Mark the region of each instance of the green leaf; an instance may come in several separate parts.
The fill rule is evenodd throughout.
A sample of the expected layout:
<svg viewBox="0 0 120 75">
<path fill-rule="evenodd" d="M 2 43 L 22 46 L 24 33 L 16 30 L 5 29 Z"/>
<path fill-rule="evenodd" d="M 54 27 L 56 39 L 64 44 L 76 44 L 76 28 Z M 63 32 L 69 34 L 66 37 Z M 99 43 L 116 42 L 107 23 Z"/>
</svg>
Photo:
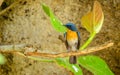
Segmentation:
<svg viewBox="0 0 120 75">
<path fill-rule="evenodd" d="M 73 75 L 83 75 L 82 71 L 78 64 L 71 64 L 69 63 L 69 59 L 67 58 L 56 58 L 56 61 L 57 63 L 65 68 L 66 68 L 72 72 L 75 74 Z"/>
<path fill-rule="evenodd" d="M 49 7 L 44 4 L 42 4 L 42 8 L 46 14 L 50 17 L 50 11 Z"/>
<path fill-rule="evenodd" d="M 92 34 L 93 33 L 98 33 L 101 29 L 104 19 L 104 16 L 100 3 L 97 1 L 94 2 L 93 10 L 89 12 L 81 18 L 81 22 L 84 28 L 85 27 L 87 30 L 88 31 Z"/>
<path fill-rule="evenodd" d="M 63 33 L 67 31 L 65 30 L 67 30 L 65 26 L 63 26 L 62 22 L 59 21 L 53 14 L 54 13 L 50 13 L 50 20 L 52 24 L 52 25 L 54 28 L 55 29 L 58 31 Z"/>
<path fill-rule="evenodd" d="M 56 17 L 47 5 L 43 4 L 42 3 L 42 7 L 44 11 L 50 18 L 51 23 L 54 29 L 58 31 L 58 32 L 62 32 L 62 33 L 66 32 L 67 28 L 63 25 L 61 21 L 56 18 Z"/>
<path fill-rule="evenodd" d="M 96 56 L 92 56 L 91 54 L 91 56 L 89 55 L 87 56 L 82 56 L 78 57 L 78 63 L 85 68 L 90 71 L 95 75 L 114 75 L 105 62 L 105 61 L 100 58 Z"/>
<path fill-rule="evenodd" d="M 87 14 L 82 17 L 81 22 L 84 28 L 85 26 L 86 30 L 90 32 L 91 33 L 95 32 L 94 31 L 93 26 L 93 12 L 88 12 Z"/>
<path fill-rule="evenodd" d="M 93 13 L 93 24 L 94 30 L 97 34 L 99 32 L 102 26 L 104 20 L 104 16 L 100 3 L 97 1 L 94 2 Z"/>
<path fill-rule="evenodd" d="M 0 63 L 1 65 L 5 64 L 6 60 L 6 59 L 1 53 L 0 56 Z"/>
</svg>

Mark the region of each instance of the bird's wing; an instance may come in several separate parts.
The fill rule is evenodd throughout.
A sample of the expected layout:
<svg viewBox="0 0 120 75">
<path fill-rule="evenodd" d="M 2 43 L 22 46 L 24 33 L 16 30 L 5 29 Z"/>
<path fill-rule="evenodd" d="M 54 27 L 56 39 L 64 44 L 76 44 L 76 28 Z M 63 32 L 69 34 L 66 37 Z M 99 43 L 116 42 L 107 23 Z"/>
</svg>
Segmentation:
<svg viewBox="0 0 120 75">
<path fill-rule="evenodd" d="M 69 52 L 69 46 L 66 38 L 67 38 L 66 34 L 68 33 L 66 32 L 64 33 L 65 43 L 66 47 Z"/>
<path fill-rule="evenodd" d="M 77 49 L 81 48 L 80 47 L 80 39 L 81 41 L 80 36 L 80 32 L 77 32 L 78 38 L 78 42 Z"/>
</svg>

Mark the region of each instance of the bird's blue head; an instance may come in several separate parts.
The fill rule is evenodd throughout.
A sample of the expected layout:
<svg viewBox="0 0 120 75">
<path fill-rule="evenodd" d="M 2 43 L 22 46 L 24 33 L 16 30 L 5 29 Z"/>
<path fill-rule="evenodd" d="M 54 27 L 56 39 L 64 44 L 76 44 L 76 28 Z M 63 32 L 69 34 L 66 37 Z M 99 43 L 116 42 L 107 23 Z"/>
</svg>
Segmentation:
<svg viewBox="0 0 120 75">
<path fill-rule="evenodd" d="M 73 31 L 77 31 L 77 30 L 76 26 L 72 23 L 68 23 L 64 25 L 69 29 Z"/>
</svg>

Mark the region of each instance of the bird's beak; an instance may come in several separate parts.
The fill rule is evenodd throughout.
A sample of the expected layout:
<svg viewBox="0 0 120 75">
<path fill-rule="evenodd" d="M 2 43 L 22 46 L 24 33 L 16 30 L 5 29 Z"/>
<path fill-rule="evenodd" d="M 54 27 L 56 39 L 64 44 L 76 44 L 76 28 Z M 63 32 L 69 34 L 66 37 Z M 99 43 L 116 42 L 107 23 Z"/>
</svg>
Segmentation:
<svg viewBox="0 0 120 75">
<path fill-rule="evenodd" d="M 65 27 L 68 29 L 66 25 L 62 25 Z"/>
</svg>

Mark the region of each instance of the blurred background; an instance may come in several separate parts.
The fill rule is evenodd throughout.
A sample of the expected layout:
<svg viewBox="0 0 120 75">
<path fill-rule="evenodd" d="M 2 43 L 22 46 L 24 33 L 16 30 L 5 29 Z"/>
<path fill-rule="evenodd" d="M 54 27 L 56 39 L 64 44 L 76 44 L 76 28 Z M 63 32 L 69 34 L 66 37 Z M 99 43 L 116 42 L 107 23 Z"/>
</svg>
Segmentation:
<svg viewBox="0 0 120 75">
<path fill-rule="evenodd" d="M 44 12 L 41 7 L 41 3 L 44 3 L 50 7 L 58 18 L 64 23 L 71 22 L 75 23 L 77 27 L 81 33 L 81 43 L 82 45 L 89 36 L 89 33 L 81 26 L 81 22 L 80 21 L 82 16 L 92 9 L 94 1 L 95 0 L 1 0 L 0 15 L 0 45 L 25 44 L 32 45 L 35 49 L 39 49 L 40 52 L 53 53 L 67 52 L 64 43 L 59 37 L 63 37 L 63 34 L 59 33 L 52 28 L 50 21 L 48 17 Z M 106 50 L 104 50 L 90 54 L 93 55 L 99 56 L 103 59 L 104 59 L 110 68 L 115 74 L 115 75 L 119 75 L 120 73 L 120 0 L 96 0 L 101 3 L 105 18 L 102 29 L 101 30 L 97 35 L 89 46 L 91 47 L 100 45 L 111 40 L 112 41 L 114 42 L 114 46 L 111 47 Z M 41 62 L 25 58 L 17 54 L 7 53 L 3 53 L 3 54 L 7 59 L 5 64 L 1 65 L 0 66 L 0 75 L 69 75 L 72 73 L 71 72 L 58 65 L 55 63 L 53 63 Z M 85 75 L 92 75 L 91 73 L 83 68 L 84 74 Z"/>
</svg>

